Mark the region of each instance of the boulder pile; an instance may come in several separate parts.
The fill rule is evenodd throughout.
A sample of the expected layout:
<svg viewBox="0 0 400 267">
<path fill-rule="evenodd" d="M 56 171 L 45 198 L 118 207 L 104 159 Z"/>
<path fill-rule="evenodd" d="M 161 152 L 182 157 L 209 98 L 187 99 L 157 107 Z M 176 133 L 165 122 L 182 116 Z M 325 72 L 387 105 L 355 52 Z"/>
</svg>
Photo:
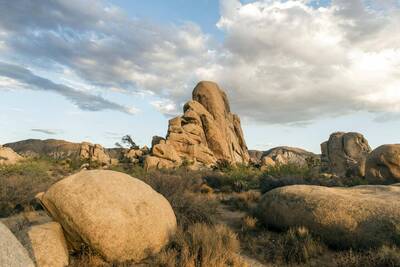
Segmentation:
<svg viewBox="0 0 400 267">
<path fill-rule="evenodd" d="M 315 161 L 319 161 L 319 156 L 313 153 L 300 148 L 281 146 L 283 147 L 276 147 L 264 152 L 261 158 L 261 166 L 267 167 L 271 166 L 293 164 L 301 167 L 308 166 Z"/>
<path fill-rule="evenodd" d="M 192 100 L 185 104 L 183 109 L 184 115 L 169 120 L 168 132 L 165 139 L 159 138 L 154 139 L 151 151 L 151 156 L 147 157 L 145 163 L 145 169 L 158 168 L 171 168 L 186 164 L 193 166 L 194 168 L 209 167 L 214 165 L 219 161 L 225 161 L 232 164 L 249 162 L 249 155 L 242 131 L 239 117 L 235 114 L 231 113 L 229 103 L 226 95 L 215 82 L 211 82 L 201 81 L 194 89 L 192 95 Z"/>
</svg>

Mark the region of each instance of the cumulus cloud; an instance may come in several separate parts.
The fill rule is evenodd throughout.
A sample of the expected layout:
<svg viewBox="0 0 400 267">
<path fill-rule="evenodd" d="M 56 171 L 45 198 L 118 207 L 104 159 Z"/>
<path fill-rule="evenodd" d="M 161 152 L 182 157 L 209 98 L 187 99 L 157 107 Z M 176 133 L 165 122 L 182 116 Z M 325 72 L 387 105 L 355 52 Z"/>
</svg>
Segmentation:
<svg viewBox="0 0 400 267">
<path fill-rule="evenodd" d="M 226 35 L 224 46 L 227 55 L 222 63 L 222 71 L 215 74 L 231 92 L 234 96 L 233 101 L 242 114 L 258 120 L 276 123 L 301 123 L 325 116 L 336 116 L 356 111 L 385 112 L 400 112 L 400 35 L 395 30 L 400 22 L 399 7 L 387 0 L 386 5 L 372 7 L 366 1 L 354 0 L 338 0 L 325 7 L 317 8 L 307 5 L 307 1 L 259 1 L 243 4 L 235 0 L 221 1 L 222 11 L 218 26 Z"/>
<path fill-rule="evenodd" d="M 130 114 L 134 114 L 137 110 L 133 108 L 129 108 L 107 100 L 99 96 L 89 94 L 64 85 L 55 83 L 49 80 L 36 75 L 29 70 L 20 66 L 15 65 L 3 62 L 0 62 L 0 76 L 2 76 L 15 81 L 19 84 L 27 88 L 56 92 L 62 95 L 72 102 L 81 109 L 91 111 L 110 110 L 114 110 Z"/>
<path fill-rule="evenodd" d="M 237 0 L 221 0 L 221 15 L 217 25 L 224 35 L 224 41 L 219 43 L 201 30 L 199 26 L 189 22 L 178 25 L 161 25 L 128 16 L 117 7 L 96 0 L 80 1 L 45 0 L 38 2 L 17 0 L 0 2 L 0 57 L 11 62 L 10 54 L 38 69 L 66 69 L 96 89 L 149 92 L 163 100 L 150 103 L 163 114 L 174 115 L 188 97 L 197 80 L 211 79 L 220 83 L 229 94 L 233 110 L 241 116 L 263 122 L 302 125 L 319 118 L 342 115 L 358 111 L 376 112 L 377 118 L 394 119 L 400 111 L 400 35 L 397 30 L 400 23 L 400 9 L 398 1 L 334 0 L 322 7 L 315 5 L 315 1 L 273 0 L 262 0 L 243 3 Z M 74 90 L 67 96 L 78 104 Z M 92 109 L 82 103 L 81 108 Z M 124 107 L 116 107 L 125 111 Z"/>
</svg>

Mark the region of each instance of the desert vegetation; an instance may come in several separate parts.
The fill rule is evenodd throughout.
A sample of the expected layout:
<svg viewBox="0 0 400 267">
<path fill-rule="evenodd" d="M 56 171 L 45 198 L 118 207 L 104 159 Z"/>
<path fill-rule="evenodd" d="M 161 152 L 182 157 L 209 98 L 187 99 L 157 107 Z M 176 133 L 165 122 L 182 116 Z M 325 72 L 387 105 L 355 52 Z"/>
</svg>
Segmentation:
<svg viewBox="0 0 400 267">
<path fill-rule="evenodd" d="M 350 186 L 367 183 L 361 179 L 340 179 L 336 177 L 314 176 L 308 168 L 293 165 L 276 166 L 262 170 L 253 166 L 240 165 L 235 167 L 226 166 L 213 170 L 193 171 L 186 167 L 170 170 L 158 170 L 146 171 L 137 164 L 122 163 L 110 168 L 138 178 L 150 185 L 153 189 L 162 194 L 170 203 L 176 215 L 178 226 L 177 232 L 162 251 L 145 260 L 143 264 L 150 266 L 246 266 L 248 257 L 261 264 L 286 265 L 353 266 L 400 266 L 400 250 L 396 245 L 388 244 L 372 249 L 331 246 L 323 241 L 317 234 L 302 226 L 281 230 L 270 228 L 261 220 L 256 208 L 262 194 L 278 187 L 295 184 L 303 184 L 333 186 Z M 56 161 L 45 158 L 39 158 L 24 161 L 17 165 L 5 166 L 0 168 L 1 190 L 1 218 L 24 211 L 40 209 L 34 199 L 35 194 L 46 189 L 65 175 L 80 171 L 69 162 Z M 88 248 L 71 256 L 71 266 L 98 266 L 105 263 L 96 253 Z M 134 263 L 114 263 L 114 266 L 130 266 Z M 91 165 L 87 168 L 96 168 L 99 166 Z M 24 227 L 23 225 L 13 231 Z"/>
</svg>

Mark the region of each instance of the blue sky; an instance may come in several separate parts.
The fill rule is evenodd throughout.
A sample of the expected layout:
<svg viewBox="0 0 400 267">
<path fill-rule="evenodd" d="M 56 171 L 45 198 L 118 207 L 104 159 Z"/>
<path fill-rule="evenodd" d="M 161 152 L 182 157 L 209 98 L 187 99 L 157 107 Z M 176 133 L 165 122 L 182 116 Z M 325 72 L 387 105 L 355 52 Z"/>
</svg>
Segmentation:
<svg viewBox="0 0 400 267">
<path fill-rule="evenodd" d="M 319 145 L 334 131 L 355 131 L 363 133 L 373 147 L 386 143 L 399 143 L 397 133 L 400 128 L 400 36 L 396 30 L 400 21 L 399 2 L 387 0 L 378 5 L 375 1 L 350 0 L 320 1 L 243 1 L 233 0 L 113 1 L 45 0 L 38 2 L 18 1 L 0 2 L 0 144 L 30 138 L 54 138 L 80 142 L 86 140 L 110 147 L 125 134 L 131 134 L 140 145 L 149 144 L 153 135 L 165 136 L 169 118 L 180 113 L 183 103 L 189 99 L 193 88 L 199 80 L 215 80 L 227 91 L 234 112 L 240 116 L 248 147 L 252 149 L 266 149 L 281 145 L 301 147 L 319 153 Z"/>
</svg>

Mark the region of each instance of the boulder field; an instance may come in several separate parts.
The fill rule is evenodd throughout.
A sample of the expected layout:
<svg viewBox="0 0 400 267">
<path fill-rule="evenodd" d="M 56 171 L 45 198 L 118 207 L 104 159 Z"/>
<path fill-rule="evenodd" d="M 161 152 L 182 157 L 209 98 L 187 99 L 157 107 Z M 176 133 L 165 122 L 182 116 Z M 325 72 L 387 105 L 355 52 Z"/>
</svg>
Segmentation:
<svg viewBox="0 0 400 267">
<path fill-rule="evenodd" d="M 261 165 L 266 167 L 270 166 L 281 165 L 294 164 L 300 166 L 306 166 L 313 161 L 319 161 L 319 156 L 313 153 L 300 148 L 292 147 L 282 146 L 280 147 L 276 147 L 264 152 L 261 158 Z"/>
<path fill-rule="evenodd" d="M 151 253 L 156 253 L 168 242 L 169 238 L 174 232 L 177 226 L 175 215 L 168 201 L 148 185 L 141 181 L 126 174 L 112 171 L 100 170 L 83 171 L 63 179 L 52 186 L 44 193 L 39 194 L 38 198 L 45 209 L 54 220 L 62 225 L 67 242 L 76 250 L 80 250 L 83 244 L 87 245 L 109 262 L 121 262 L 131 260 L 137 262 L 145 258 Z"/>
<path fill-rule="evenodd" d="M 225 93 L 215 82 L 202 81 L 197 84 L 192 93 L 192 100 L 185 104 L 183 109 L 184 115 L 169 120 L 168 132 L 166 138 L 157 138 L 153 139 L 153 145 L 151 151 L 151 156 L 147 157 L 145 161 L 145 169 L 158 168 L 171 168 L 179 166 L 185 163 L 195 168 L 208 167 L 217 164 L 218 161 L 225 161 L 233 164 L 238 163 L 248 163 L 250 158 L 244 138 L 239 117 L 235 114 L 231 113 L 229 102 Z"/>
<path fill-rule="evenodd" d="M 390 243 L 399 244 L 400 240 L 400 183 L 391 186 L 377 185 L 356 186 L 349 188 L 332 188 L 319 186 L 301 185 L 286 186 L 272 190 L 263 195 L 258 206 L 258 213 L 263 221 L 270 226 L 281 229 L 299 226 L 304 226 L 319 236 L 329 244 L 342 248 L 352 247 L 357 248 L 368 248 Z"/>
</svg>

